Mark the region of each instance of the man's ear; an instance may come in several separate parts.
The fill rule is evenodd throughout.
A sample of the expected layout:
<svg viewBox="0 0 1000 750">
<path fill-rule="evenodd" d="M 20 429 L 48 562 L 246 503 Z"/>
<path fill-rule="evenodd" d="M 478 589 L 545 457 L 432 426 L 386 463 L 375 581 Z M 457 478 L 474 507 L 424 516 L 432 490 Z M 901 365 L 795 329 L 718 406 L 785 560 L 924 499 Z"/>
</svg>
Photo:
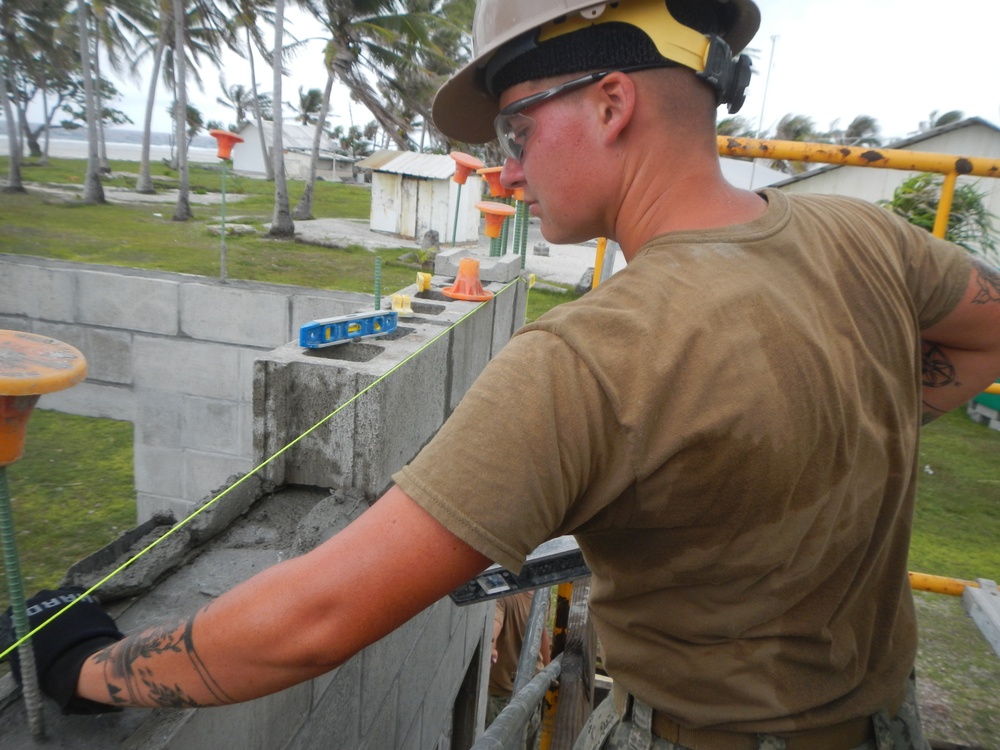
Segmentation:
<svg viewBox="0 0 1000 750">
<path fill-rule="evenodd" d="M 610 145 L 619 138 L 634 116 L 636 100 L 636 88 L 632 79 L 626 73 L 614 72 L 609 74 L 595 85 L 596 100 L 599 108 L 599 115 L 605 144 Z"/>
</svg>

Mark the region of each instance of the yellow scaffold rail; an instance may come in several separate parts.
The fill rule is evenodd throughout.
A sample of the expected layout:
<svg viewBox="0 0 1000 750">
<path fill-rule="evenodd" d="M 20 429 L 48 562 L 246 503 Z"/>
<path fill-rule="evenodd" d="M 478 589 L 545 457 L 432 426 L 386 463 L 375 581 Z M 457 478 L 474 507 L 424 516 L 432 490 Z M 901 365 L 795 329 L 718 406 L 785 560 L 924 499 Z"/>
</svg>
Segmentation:
<svg viewBox="0 0 1000 750">
<path fill-rule="evenodd" d="M 1000 177 L 1000 160 L 907 150 L 845 146 L 841 145 L 755 139 L 717 136 L 719 154 L 735 157 L 807 162 L 937 173 L 945 175 L 933 233 L 944 238 L 958 176 Z"/>
<path fill-rule="evenodd" d="M 910 586 L 914 590 L 956 596 L 961 596 L 967 587 L 979 588 L 980 584 L 975 581 L 964 580 L 929 574 L 920 573 L 909 571 Z"/>
</svg>

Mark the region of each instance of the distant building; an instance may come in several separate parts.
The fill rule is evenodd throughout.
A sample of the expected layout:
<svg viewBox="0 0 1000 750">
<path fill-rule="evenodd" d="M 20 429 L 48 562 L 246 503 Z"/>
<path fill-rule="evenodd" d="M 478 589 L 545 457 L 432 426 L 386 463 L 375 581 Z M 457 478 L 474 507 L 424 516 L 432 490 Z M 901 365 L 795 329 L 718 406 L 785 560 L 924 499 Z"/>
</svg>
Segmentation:
<svg viewBox="0 0 1000 750">
<path fill-rule="evenodd" d="M 370 226 L 372 230 L 419 240 L 429 231 L 436 231 L 442 245 L 455 241 L 459 243 L 477 242 L 480 236 L 481 215 L 474 205 L 483 199 L 483 179 L 473 173 L 461 187 L 452 180 L 457 164 L 450 156 L 388 150 L 380 150 L 354 165 L 360 170 L 371 170 L 372 192 Z"/>
<path fill-rule="evenodd" d="M 282 135 L 286 176 L 292 179 L 308 179 L 310 162 L 316 126 L 296 123 L 284 123 Z M 232 149 L 233 171 L 252 176 L 263 176 L 266 172 L 260 145 L 261 133 L 256 123 L 246 123 L 237 133 L 245 140 Z M 326 180 L 353 180 L 352 159 L 339 153 L 330 137 L 325 132 L 321 134 L 316 176 Z M 273 122 L 263 121 L 263 137 L 270 155 L 273 139 Z"/>
<path fill-rule="evenodd" d="M 839 165 L 825 165 L 772 185 L 788 193 L 818 193 L 850 196 L 873 202 L 891 199 L 896 188 L 918 172 Z M 1000 128 L 980 118 L 973 117 L 888 144 L 887 148 L 993 159 L 1000 159 Z M 958 185 L 978 182 L 980 191 L 989 194 L 986 203 L 987 210 L 1000 217 L 1000 179 L 974 177 L 959 177 Z"/>
</svg>

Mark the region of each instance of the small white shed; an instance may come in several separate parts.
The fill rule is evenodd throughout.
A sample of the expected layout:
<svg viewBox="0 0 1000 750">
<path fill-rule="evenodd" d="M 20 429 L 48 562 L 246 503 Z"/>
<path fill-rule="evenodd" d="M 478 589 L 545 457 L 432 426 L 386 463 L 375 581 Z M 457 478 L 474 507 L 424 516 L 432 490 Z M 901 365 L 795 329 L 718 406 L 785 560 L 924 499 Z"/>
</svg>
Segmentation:
<svg viewBox="0 0 1000 750">
<path fill-rule="evenodd" d="M 449 155 L 381 151 L 357 163 L 358 168 L 372 169 L 372 192 L 370 226 L 372 230 L 419 240 L 429 231 L 436 231 L 442 245 L 455 241 L 461 243 L 478 241 L 480 235 L 481 215 L 474 204 L 482 199 L 483 179 L 475 174 L 469 175 L 464 186 L 453 181 L 456 163 Z M 456 205 L 458 212 L 456 225 Z"/>
<path fill-rule="evenodd" d="M 260 143 L 262 134 L 270 154 L 273 141 L 273 122 L 263 120 L 263 135 L 255 123 L 247 123 L 237 133 L 245 141 L 235 145 L 232 152 L 233 170 L 238 173 L 250 175 L 262 175 L 266 174 Z M 283 142 L 286 176 L 291 179 L 308 179 L 315 126 L 296 123 L 283 123 Z M 325 132 L 321 135 L 317 176 L 327 180 L 338 180 L 345 175 L 345 179 L 350 179 L 350 159 L 337 154 L 332 140 Z M 338 162 L 343 174 L 338 172 Z"/>
</svg>

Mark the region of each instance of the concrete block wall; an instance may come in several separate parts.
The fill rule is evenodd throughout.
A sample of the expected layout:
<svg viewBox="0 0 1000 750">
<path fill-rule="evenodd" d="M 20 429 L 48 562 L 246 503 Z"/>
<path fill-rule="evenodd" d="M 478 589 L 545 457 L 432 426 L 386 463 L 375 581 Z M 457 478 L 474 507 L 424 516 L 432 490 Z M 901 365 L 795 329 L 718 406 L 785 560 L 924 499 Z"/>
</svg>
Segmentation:
<svg viewBox="0 0 1000 750">
<path fill-rule="evenodd" d="M 79 347 L 96 366 L 88 382 L 67 392 L 60 408 L 78 413 L 131 419 L 136 423 L 137 475 L 147 488 L 169 485 L 172 491 L 186 492 L 185 477 L 171 469 L 177 462 L 221 478 L 269 459 L 261 475 L 200 515 L 170 553 L 172 569 L 147 592 L 109 605 L 120 627 L 128 632 L 188 614 L 259 570 L 307 550 L 350 522 L 436 431 L 489 359 L 502 347 L 525 318 L 526 286 L 517 280 L 487 284 L 498 295 L 487 305 L 449 300 L 436 289 L 418 296 L 411 287 L 414 312 L 393 335 L 308 353 L 287 342 L 293 332 L 274 325 L 267 334 L 281 338 L 268 352 L 246 343 L 253 335 L 245 320 L 265 309 L 288 325 L 330 315 L 334 300 L 309 290 L 249 289 L 245 298 L 207 280 L 37 261 L 8 263 L 0 256 L 0 326 L 49 334 Z M 250 703 L 225 708 L 159 711 L 133 710 L 96 717 L 60 717 L 46 704 L 46 730 L 52 743 L 82 750 L 115 747 L 149 750 L 341 750 L 450 750 L 455 726 L 467 740 L 484 721 L 493 607 L 490 603 L 458 608 L 446 597 L 324 677 Z M 0 731 L 5 747 L 33 747 L 22 707 L 8 677 L 0 682 Z M 110 299 L 119 293 L 148 294 L 157 319 L 147 318 L 139 301 Z M 113 557 L 87 570 L 93 583 L 125 561 Z M 371 385 L 370 389 L 330 420 L 323 421 L 332 410 Z M 286 294 L 284 307 L 267 296 Z M 159 319 L 174 313 L 174 327 Z M 37 301 L 49 293 L 51 309 Z M 30 281 L 33 293 L 17 292 Z M 122 325 L 131 316 L 140 316 L 140 322 Z M 287 445 L 319 423 L 304 439 Z"/>
<path fill-rule="evenodd" d="M 493 282 L 485 287 L 498 293 L 490 303 L 477 309 L 478 303 L 451 300 L 434 291 L 420 297 L 412 287 L 400 292 L 412 294 L 413 317 L 400 319 L 396 332 L 384 338 L 307 351 L 291 343 L 256 358 L 254 381 L 254 439 L 256 455 L 272 458 L 262 470 L 263 476 L 277 486 L 294 484 L 356 488 L 377 496 L 389 486 L 391 474 L 407 463 L 434 434 L 490 359 L 506 343 L 523 320 L 526 303 L 526 284 Z M 356 401 L 351 398 L 365 390 Z"/>
<path fill-rule="evenodd" d="M 82 264 L 0 254 L 0 327 L 55 337 L 80 349 L 88 360 L 88 380 L 74 388 L 42 397 L 38 406 L 74 414 L 130 421 L 134 427 L 135 480 L 139 523 L 164 510 L 182 519 L 231 476 L 244 474 L 253 467 L 252 415 L 253 371 L 255 357 L 296 337 L 299 327 L 310 320 L 369 309 L 373 303 L 368 295 L 234 281 L 226 283 L 204 277 Z"/>
</svg>

